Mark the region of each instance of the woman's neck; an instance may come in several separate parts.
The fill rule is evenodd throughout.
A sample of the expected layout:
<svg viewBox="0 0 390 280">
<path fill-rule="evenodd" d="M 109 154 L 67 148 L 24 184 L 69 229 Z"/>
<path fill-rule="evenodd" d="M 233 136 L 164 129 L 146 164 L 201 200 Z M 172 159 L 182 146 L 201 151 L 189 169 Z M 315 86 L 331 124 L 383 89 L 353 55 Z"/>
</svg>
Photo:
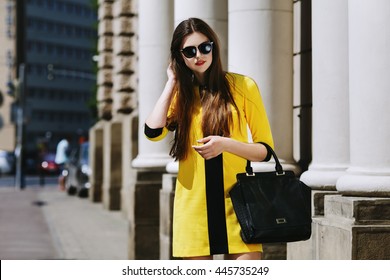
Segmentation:
<svg viewBox="0 0 390 280">
<path fill-rule="evenodd" d="M 200 85 L 204 85 L 205 83 L 205 81 L 204 76 L 206 76 L 202 73 L 194 73 L 195 76 L 197 81 L 199 84 Z"/>
</svg>

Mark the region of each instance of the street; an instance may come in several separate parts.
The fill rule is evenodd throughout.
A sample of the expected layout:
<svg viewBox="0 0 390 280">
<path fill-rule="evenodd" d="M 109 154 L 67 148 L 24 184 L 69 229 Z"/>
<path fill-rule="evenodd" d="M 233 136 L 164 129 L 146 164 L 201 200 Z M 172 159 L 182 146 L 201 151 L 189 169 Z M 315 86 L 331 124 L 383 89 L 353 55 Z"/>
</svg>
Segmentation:
<svg viewBox="0 0 390 280">
<path fill-rule="evenodd" d="M 127 244 L 128 228 L 127 221 L 120 211 L 109 211 L 103 208 L 102 203 L 94 203 L 87 199 L 69 195 L 65 192 L 58 189 L 57 183 L 57 177 L 46 177 L 44 186 L 40 186 L 39 176 L 26 176 L 26 188 L 22 190 L 15 188 L 15 181 L 13 176 L 2 176 L 0 180 L 0 259 L 17 260 L 41 259 L 45 260 L 52 259 L 109 260 L 127 260 Z"/>
<path fill-rule="evenodd" d="M 10 175 L 0 176 L 0 188 L 3 187 L 11 187 L 15 186 L 15 177 Z M 25 183 L 26 183 L 26 187 L 35 187 L 40 186 L 40 180 L 39 176 L 26 176 Z M 44 178 L 45 184 L 49 187 L 55 187 L 57 182 L 57 177 L 55 176 L 45 176 Z"/>
</svg>

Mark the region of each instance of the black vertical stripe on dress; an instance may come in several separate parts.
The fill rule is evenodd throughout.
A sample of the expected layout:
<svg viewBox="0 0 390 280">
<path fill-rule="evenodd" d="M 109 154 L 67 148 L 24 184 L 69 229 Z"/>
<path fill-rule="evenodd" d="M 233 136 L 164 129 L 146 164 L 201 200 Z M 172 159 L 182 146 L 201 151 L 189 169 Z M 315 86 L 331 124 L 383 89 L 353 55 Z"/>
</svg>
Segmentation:
<svg viewBox="0 0 390 280">
<path fill-rule="evenodd" d="M 228 254 L 228 246 L 227 233 L 224 194 L 223 161 L 222 154 L 210 160 L 205 160 L 205 169 L 206 191 L 207 209 L 209 242 L 210 246 L 210 254 Z"/>
</svg>

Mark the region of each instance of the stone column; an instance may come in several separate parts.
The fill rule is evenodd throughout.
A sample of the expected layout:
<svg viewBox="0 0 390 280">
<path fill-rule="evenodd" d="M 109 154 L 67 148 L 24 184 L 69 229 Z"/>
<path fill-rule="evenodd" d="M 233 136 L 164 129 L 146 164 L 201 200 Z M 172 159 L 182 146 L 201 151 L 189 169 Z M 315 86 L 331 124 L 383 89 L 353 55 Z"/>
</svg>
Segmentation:
<svg viewBox="0 0 390 280">
<path fill-rule="evenodd" d="M 139 153 L 132 165 L 136 168 L 152 168 L 165 169 L 165 165 L 171 160 L 169 156 L 169 137 L 161 141 L 153 143 L 144 137 L 144 123 L 146 119 L 164 88 L 167 78 L 166 72 L 169 62 L 169 54 L 170 42 L 173 31 L 173 0 L 144 0 L 139 2 L 139 84 L 138 88 L 139 92 L 139 133 L 140 137 L 139 146 Z"/>
<path fill-rule="evenodd" d="M 390 135 L 390 116 L 387 108 L 390 103 L 390 81 L 387 74 L 390 70 L 390 55 L 389 50 L 390 34 L 387 30 L 390 23 L 390 2 L 385 0 L 370 1 L 354 0 L 348 2 L 349 24 L 349 65 L 350 139 L 350 159 L 351 163 L 345 175 L 337 180 L 336 188 L 343 196 L 330 197 L 325 201 L 326 219 L 322 225 L 321 230 L 322 235 L 318 238 L 320 251 L 319 259 L 389 259 L 390 245 L 390 217 L 389 213 L 390 205 L 390 147 L 389 143 Z M 329 245 L 333 245 L 334 250 L 329 250 Z"/>
<path fill-rule="evenodd" d="M 120 196 L 122 184 L 122 139 L 122 126 L 121 117 L 118 116 L 110 122 L 104 123 L 103 128 L 103 154 L 103 207 L 109 210 L 120 210 L 121 205 L 120 204 L 121 200 Z"/>
<path fill-rule="evenodd" d="M 312 67 L 313 87 L 312 98 L 313 102 L 312 117 L 312 161 L 308 170 L 301 175 L 301 180 L 313 189 L 312 212 L 314 216 L 313 221 L 313 231 L 312 238 L 308 241 L 288 244 L 288 259 L 309 259 L 316 258 L 316 253 L 318 230 L 318 226 L 324 214 L 324 198 L 326 194 L 334 193 L 337 179 L 343 175 L 349 163 L 349 123 L 348 84 L 348 4 L 347 0 L 320 0 L 312 2 Z"/>
<path fill-rule="evenodd" d="M 110 184 L 106 193 L 113 197 L 105 199 L 111 203 L 110 208 L 120 209 L 126 217 L 127 212 L 131 204 L 131 198 L 128 189 L 134 177 L 134 171 L 131 167 L 131 162 L 137 154 L 138 142 L 138 124 L 133 123 L 139 119 L 136 111 L 137 103 L 137 96 L 136 92 L 138 85 L 138 73 L 137 69 L 138 47 L 137 33 L 138 29 L 138 0 L 115 0 L 112 5 L 112 31 L 114 36 L 113 43 L 113 63 L 112 111 L 113 117 L 110 130 L 111 134 L 108 139 L 107 146 L 110 146 L 109 153 L 110 158 L 108 167 L 105 180 Z M 115 170 L 111 169 L 115 166 Z"/>
<path fill-rule="evenodd" d="M 123 215 L 128 219 L 132 218 L 131 213 L 133 213 L 134 205 L 134 193 L 133 191 L 135 183 L 137 173 L 136 169 L 132 168 L 131 163 L 133 159 L 137 156 L 138 152 L 138 137 L 139 139 L 138 130 L 138 114 L 135 112 L 124 116 L 122 122 L 122 178 L 121 201 L 121 210 Z"/>
<path fill-rule="evenodd" d="M 336 189 L 340 191 L 355 193 L 364 193 L 368 196 L 381 195 L 390 196 L 390 147 L 389 143 L 390 135 L 390 116 L 389 112 L 390 96 L 390 80 L 388 76 L 390 69 L 390 54 L 389 50 L 390 34 L 387 30 L 390 23 L 390 2 L 385 0 L 367 1 L 349 1 L 349 53 L 350 66 L 349 70 L 350 86 L 350 129 L 351 139 L 350 143 L 351 157 L 351 165 L 348 169 L 346 174 L 337 181 Z"/>
<path fill-rule="evenodd" d="M 135 181 L 131 191 L 134 198 L 133 208 L 129 213 L 129 259 L 159 259 L 159 194 L 162 184 L 162 175 L 165 171 L 165 167 L 171 160 L 169 153 L 169 135 L 165 140 L 158 142 L 151 142 L 144 137 L 144 122 L 162 91 L 167 80 L 166 71 L 169 61 L 169 54 L 170 42 L 174 26 L 173 17 L 173 0 L 141 0 L 139 4 L 139 92 L 139 154 L 132 162 L 132 166 L 137 169 Z"/>
<path fill-rule="evenodd" d="M 313 158 L 308 171 L 302 174 L 301 179 L 308 185 L 315 189 L 329 189 L 334 190 L 338 178 L 343 175 L 349 163 L 349 130 L 348 79 L 348 0 L 320 0 L 312 2 L 312 23 L 313 83 L 313 146 L 312 150 Z M 331 12 L 333 17 L 328 17 Z"/>
<path fill-rule="evenodd" d="M 16 133 L 17 129 L 15 124 L 12 120 L 11 113 L 12 104 L 16 100 L 7 93 L 8 89 L 8 83 L 13 84 L 16 78 L 17 66 L 15 62 L 16 58 L 16 43 L 15 45 L 16 38 L 16 15 L 16 1 L 3 1 L 2 8 L 0 12 L 0 18 L 7 19 L 3 21 L 1 25 L 3 30 L 0 35 L 0 39 L 2 47 L 2 51 L 0 55 L 0 59 L 1 63 L 0 67 L 1 71 L 0 80 L 0 145 L 1 149 L 10 151 L 15 149 L 16 137 Z"/>
<path fill-rule="evenodd" d="M 258 85 L 267 111 L 274 138 L 276 151 L 282 163 L 289 169 L 297 169 L 293 156 L 293 30 L 293 1 L 268 1 L 264 0 L 252 1 L 229 0 L 229 71 L 240 73 L 252 77 Z"/>
<path fill-rule="evenodd" d="M 103 121 L 99 121 L 95 126 L 90 129 L 89 134 L 90 149 L 89 154 L 89 160 L 91 172 L 90 178 L 89 178 L 91 186 L 89 192 L 89 199 L 93 202 L 101 202 L 102 200 L 103 169 Z"/>
<path fill-rule="evenodd" d="M 135 66 L 136 62 L 137 42 L 135 34 L 137 21 L 136 12 L 134 7 L 135 1 L 117 0 L 112 4 L 111 9 L 112 17 L 111 23 L 106 25 L 111 26 L 111 33 L 113 34 L 112 63 L 112 92 L 111 96 L 112 100 L 112 121 L 104 125 L 104 159 L 103 172 L 104 176 L 103 181 L 103 206 L 108 209 L 113 210 L 119 210 L 121 207 L 121 195 L 123 170 L 122 165 L 122 157 L 126 156 L 130 159 L 130 155 L 123 154 L 122 149 L 122 124 L 124 115 L 133 111 L 136 106 L 135 90 L 137 86 L 137 79 Z"/>
<path fill-rule="evenodd" d="M 99 2 L 98 16 L 99 22 L 98 33 L 99 37 L 98 42 L 98 57 L 97 94 L 97 99 L 98 115 L 101 120 L 93 127 L 89 130 L 90 140 L 90 156 L 91 174 L 90 178 L 91 188 L 88 194 L 92 202 L 102 202 L 103 168 L 103 152 L 104 148 L 103 141 L 103 133 L 104 123 L 112 118 L 112 91 L 113 53 L 113 38 L 112 21 L 113 17 L 112 8 L 112 1 L 108 0 Z"/>
</svg>

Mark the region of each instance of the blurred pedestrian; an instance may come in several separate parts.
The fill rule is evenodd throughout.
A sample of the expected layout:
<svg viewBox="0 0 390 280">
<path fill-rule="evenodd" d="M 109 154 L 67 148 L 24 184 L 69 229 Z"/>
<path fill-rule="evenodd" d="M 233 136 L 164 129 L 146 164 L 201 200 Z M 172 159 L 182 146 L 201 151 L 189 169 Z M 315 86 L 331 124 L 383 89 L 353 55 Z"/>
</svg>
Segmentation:
<svg viewBox="0 0 390 280">
<path fill-rule="evenodd" d="M 58 182 L 60 190 L 64 191 L 65 189 L 65 178 L 63 173 L 65 165 L 67 161 L 69 156 L 70 146 L 70 136 L 66 136 L 57 144 L 55 160 L 56 164 L 58 164 L 59 168 L 59 175 Z"/>
</svg>

